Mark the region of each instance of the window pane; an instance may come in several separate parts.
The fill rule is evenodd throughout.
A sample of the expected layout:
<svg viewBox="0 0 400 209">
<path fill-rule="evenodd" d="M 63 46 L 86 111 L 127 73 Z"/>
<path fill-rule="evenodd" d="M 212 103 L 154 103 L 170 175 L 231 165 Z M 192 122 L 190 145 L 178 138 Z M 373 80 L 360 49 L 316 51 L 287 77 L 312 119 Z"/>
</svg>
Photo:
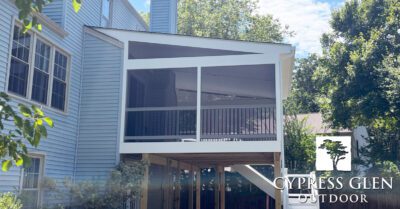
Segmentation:
<svg viewBox="0 0 400 209">
<path fill-rule="evenodd" d="M 26 96 L 28 78 L 29 64 L 28 65 L 29 59 L 29 54 L 31 37 L 29 33 L 22 34 L 21 31 L 18 27 L 14 27 L 13 39 L 12 46 L 12 58 L 11 60 L 10 71 L 8 89 L 11 92 L 18 94 L 22 96 Z"/>
<path fill-rule="evenodd" d="M 57 51 L 56 51 L 55 55 L 54 66 L 54 77 L 55 77 L 63 81 L 66 81 L 66 77 L 67 63 L 67 57 Z"/>
<path fill-rule="evenodd" d="M 54 75 L 52 91 L 51 106 L 58 109 L 63 110 L 64 110 L 65 106 L 66 92 L 66 83 L 67 65 L 67 61 L 68 63 L 67 57 L 58 51 L 55 52 L 54 65 Z"/>
<path fill-rule="evenodd" d="M 26 96 L 29 65 L 13 57 L 12 56 L 11 63 L 9 79 L 8 90 L 11 92 L 18 94 L 22 96 Z"/>
<path fill-rule="evenodd" d="M 32 91 L 32 99 L 36 101 L 41 103 L 46 104 L 47 100 L 48 85 L 49 75 L 45 73 L 35 69 L 33 78 Z"/>
<path fill-rule="evenodd" d="M 27 33 L 23 34 L 19 28 L 15 26 L 14 29 L 13 37 L 13 41 L 12 56 L 13 56 L 22 60 L 23 61 L 28 62 L 29 58 L 29 54 L 31 37 L 29 33 Z"/>
<path fill-rule="evenodd" d="M 102 16 L 108 20 L 109 19 L 110 5 L 110 0 L 103 0 L 102 3 Z"/>
<path fill-rule="evenodd" d="M 40 165 L 40 158 L 31 158 L 31 162 L 30 166 L 24 169 L 23 188 L 38 188 L 39 183 Z"/>
<path fill-rule="evenodd" d="M 65 106 L 66 85 L 66 83 L 61 81 L 57 79 L 54 79 L 53 82 L 52 97 L 51 106 L 58 109 L 63 110 L 64 110 Z"/>
<path fill-rule="evenodd" d="M 37 68 L 39 70 L 46 72 L 48 72 L 49 67 L 50 51 L 50 47 L 39 40 L 38 39 L 36 43 L 35 60 L 35 68 Z"/>
<path fill-rule="evenodd" d="M 48 82 L 49 78 L 48 71 L 49 73 L 50 47 L 39 40 L 38 39 L 36 43 L 35 58 L 35 67 L 32 86 L 32 99 L 35 101 L 45 104 L 47 103 Z"/>
</svg>

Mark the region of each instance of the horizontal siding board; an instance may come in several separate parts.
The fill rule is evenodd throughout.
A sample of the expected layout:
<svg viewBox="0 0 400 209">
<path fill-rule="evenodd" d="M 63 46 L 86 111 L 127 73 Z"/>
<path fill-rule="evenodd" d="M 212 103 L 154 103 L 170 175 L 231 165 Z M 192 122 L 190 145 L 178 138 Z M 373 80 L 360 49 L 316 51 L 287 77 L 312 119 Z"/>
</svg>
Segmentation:
<svg viewBox="0 0 400 209">
<path fill-rule="evenodd" d="M 114 0 L 113 3 L 112 10 L 113 8 L 112 15 L 113 13 L 112 22 L 112 27 L 115 28 L 121 29 L 134 30 L 145 31 L 146 29 L 139 21 L 135 15 L 132 12 L 125 4 L 126 3 L 122 2 L 127 0 Z"/>
<path fill-rule="evenodd" d="M 80 121 L 76 173 L 78 179 L 98 178 L 105 179 L 109 176 L 111 170 L 115 167 L 117 160 L 118 129 L 119 125 L 120 93 L 122 62 L 122 49 L 115 46 L 89 34 L 85 34 L 84 49 L 84 64 Z"/>
<path fill-rule="evenodd" d="M 41 34 L 45 39 L 68 52 L 71 56 L 68 88 L 67 109 L 64 114 L 49 107 L 43 107 L 44 112 L 53 119 L 55 125 L 53 129 L 48 130 L 48 138 L 42 141 L 38 148 L 29 147 L 29 151 L 45 153 L 45 175 L 59 182 L 59 189 L 63 189 L 61 182 L 66 178 L 73 178 L 75 173 L 78 178 L 86 178 L 107 179 L 110 170 L 116 165 L 116 153 L 118 141 L 120 97 L 121 49 L 89 35 L 84 35 L 84 25 L 95 26 L 100 26 L 101 5 L 98 0 L 85 0 L 79 13 L 75 13 L 69 0 L 53 0 L 53 2 L 44 8 L 44 14 L 63 28 L 69 34 L 63 38 L 56 34 L 44 25 Z M 11 0 L 0 1 L 0 91 L 6 91 L 6 75 L 8 70 L 9 52 L 9 44 L 12 28 L 12 18 L 18 16 L 18 11 Z M 123 0 L 115 0 L 113 8 L 113 27 L 122 29 L 145 30 L 130 9 L 125 6 Z M 0 192 L 13 191 L 19 187 L 21 169 L 13 167 L 8 173 L 0 173 Z M 18 103 L 30 104 L 27 100 L 12 97 L 14 108 Z M 60 200 L 45 196 L 45 202 L 56 203 Z M 75 154 L 78 146 L 78 159 Z M 12 126 L 6 124 L 7 129 Z M 93 165 L 90 169 L 87 164 Z M 83 51 L 88 52 L 83 55 Z"/>
<path fill-rule="evenodd" d="M 64 16 L 65 0 L 53 0 L 50 4 L 46 5 L 43 9 L 43 13 L 56 23 L 60 25 L 61 26 L 63 26 Z"/>
</svg>

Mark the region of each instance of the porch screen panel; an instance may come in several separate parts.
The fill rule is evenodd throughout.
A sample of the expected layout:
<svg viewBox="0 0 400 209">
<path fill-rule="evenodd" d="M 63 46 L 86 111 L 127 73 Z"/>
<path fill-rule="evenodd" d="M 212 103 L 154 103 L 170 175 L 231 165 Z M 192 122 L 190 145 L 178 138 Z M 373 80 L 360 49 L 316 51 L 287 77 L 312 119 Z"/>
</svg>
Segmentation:
<svg viewBox="0 0 400 209">
<path fill-rule="evenodd" d="M 274 65 L 248 65 L 244 66 L 202 67 L 201 84 L 201 141 L 258 141 L 275 140 L 276 128 L 275 121 L 275 76 Z"/>
<path fill-rule="evenodd" d="M 125 135 L 125 141 L 132 142 L 148 142 L 194 140 L 196 133 L 196 108 L 197 72 L 197 68 L 181 68 L 179 69 L 165 69 L 143 70 L 131 70 L 128 74 L 126 114 Z"/>
</svg>

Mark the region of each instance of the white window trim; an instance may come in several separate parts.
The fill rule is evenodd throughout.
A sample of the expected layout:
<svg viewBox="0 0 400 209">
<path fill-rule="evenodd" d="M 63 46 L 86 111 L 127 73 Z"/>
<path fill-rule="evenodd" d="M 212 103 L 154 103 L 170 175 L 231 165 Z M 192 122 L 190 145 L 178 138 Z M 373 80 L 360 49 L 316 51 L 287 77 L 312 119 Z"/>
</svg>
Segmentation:
<svg viewBox="0 0 400 209">
<path fill-rule="evenodd" d="M 41 181 L 43 180 L 45 169 L 45 159 L 46 157 L 44 153 L 38 153 L 34 152 L 36 153 L 29 153 L 28 156 L 32 158 L 39 158 L 40 160 L 39 170 L 38 187 L 37 207 L 37 208 L 41 208 L 43 200 L 43 196 L 42 193 L 43 191 L 41 187 Z M 30 189 L 23 189 L 23 183 L 25 169 L 23 168 L 22 167 L 20 174 L 21 174 L 20 177 L 19 193 L 21 193 L 25 190 L 27 190 L 28 191 Z"/>
<path fill-rule="evenodd" d="M 22 27 L 22 24 L 14 19 L 10 32 L 9 56 L 7 70 L 5 90 L 11 97 L 18 99 L 23 101 L 40 107 L 44 107 L 54 112 L 63 114 L 67 114 L 68 110 L 68 100 L 69 96 L 70 80 L 71 58 L 70 54 L 52 42 L 48 38 L 36 31 L 32 30 L 27 32 L 31 35 L 30 49 L 29 53 L 29 57 L 28 61 L 29 67 L 26 95 L 25 97 L 17 94 L 8 90 L 10 72 L 11 68 L 11 57 L 14 27 Z M 48 91 L 47 100 L 45 104 L 32 100 L 32 87 L 35 61 L 36 43 L 37 39 L 50 46 L 49 76 Z M 66 76 L 66 86 L 64 110 L 61 110 L 51 106 L 52 88 L 53 88 L 54 60 L 56 50 L 60 53 L 67 57 Z"/>
</svg>

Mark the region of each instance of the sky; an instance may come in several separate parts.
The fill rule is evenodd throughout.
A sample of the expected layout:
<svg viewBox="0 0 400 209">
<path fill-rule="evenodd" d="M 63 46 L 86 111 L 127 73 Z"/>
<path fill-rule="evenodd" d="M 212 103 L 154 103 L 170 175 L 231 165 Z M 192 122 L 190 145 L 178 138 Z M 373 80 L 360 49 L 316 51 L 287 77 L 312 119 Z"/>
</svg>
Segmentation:
<svg viewBox="0 0 400 209">
<path fill-rule="evenodd" d="M 329 21 L 331 12 L 335 9 L 343 5 L 345 0 L 259 0 L 259 9 L 257 12 L 260 14 L 270 14 L 274 17 L 280 20 L 281 24 L 289 26 L 289 30 L 294 31 L 295 35 L 287 40 L 285 41 L 296 46 L 296 57 L 305 57 L 311 53 L 315 53 L 320 54 L 321 52 L 320 38 L 323 33 L 330 31 Z M 138 11 L 148 12 L 150 7 L 150 0 L 129 0 Z"/>
</svg>

